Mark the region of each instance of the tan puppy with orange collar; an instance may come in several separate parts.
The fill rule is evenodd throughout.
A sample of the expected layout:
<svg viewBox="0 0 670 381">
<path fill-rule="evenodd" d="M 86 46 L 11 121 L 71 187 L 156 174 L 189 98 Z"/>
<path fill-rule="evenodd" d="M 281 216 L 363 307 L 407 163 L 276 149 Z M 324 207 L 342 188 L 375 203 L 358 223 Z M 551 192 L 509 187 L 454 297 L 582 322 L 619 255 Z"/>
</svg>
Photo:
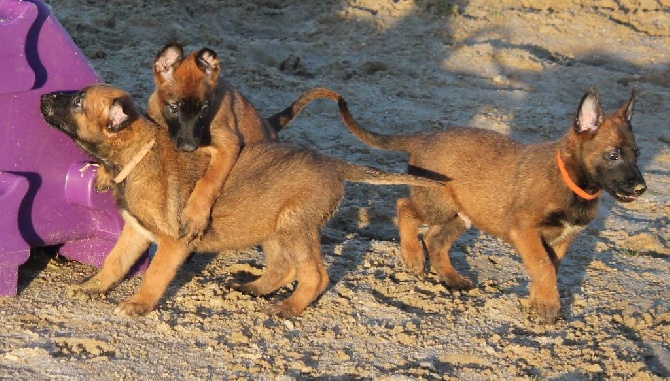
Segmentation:
<svg viewBox="0 0 670 381">
<path fill-rule="evenodd" d="M 417 276 L 424 271 L 424 256 L 421 244 L 417 241 L 418 227 L 423 224 L 431 226 L 423 238 L 432 266 L 450 288 L 469 289 L 473 283 L 452 267 L 448 253 L 453 243 L 471 224 L 483 231 L 501 238 L 513 245 L 521 257 L 531 279 L 530 290 L 530 304 L 544 321 L 553 322 L 560 312 L 560 300 L 557 285 L 557 273 L 559 265 L 574 238 L 597 214 L 600 191 L 605 190 L 621 202 L 630 202 L 646 190 L 645 182 L 637 165 L 638 149 L 631 126 L 635 94 L 614 114 L 604 115 L 601 109 L 600 97 L 594 88 L 590 88 L 580 101 L 576 116 L 568 133 L 561 140 L 539 144 L 523 144 L 499 133 L 477 128 L 454 128 L 439 132 L 408 135 L 381 135 L 363 129 L 353 120 L 344 100 L 340 100 L 340 111 L 345 117 L 345 124 L 360 140 L 376 148 L 409 153 L 409 174 L 441 174 L 451 179 L 444 188 L 413 188 L 411 196 L 397 201 L 397 212 L 402 255 L 405 266 Z"/>
</svg>

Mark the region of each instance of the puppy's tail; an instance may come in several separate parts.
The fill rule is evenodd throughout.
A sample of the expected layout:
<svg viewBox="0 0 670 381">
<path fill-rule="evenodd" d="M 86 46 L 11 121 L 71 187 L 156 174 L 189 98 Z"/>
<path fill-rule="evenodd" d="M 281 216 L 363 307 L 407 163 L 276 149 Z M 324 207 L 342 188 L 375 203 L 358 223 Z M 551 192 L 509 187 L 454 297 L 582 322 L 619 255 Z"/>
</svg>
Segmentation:
<svg viewBox="0 0 670 381">
<path fill-rule="evenodd" d="M 277 133 L 284 128 L 312 101 L 318 99 L 330 99 L 336 101 L 342 97 L 337 92 L 324 88 L 315 88 L 307 90 L 303 93 L 290 105 L 280 112 L 266 119 L 268 122 Z"/>
<path fill-rule="evenodd" d="M 451 180 L 447 177 L 436 173 L 422 173 L 418 175 L 395 173 L 387 172 L 371 167 L 351 163 L 338 160 L 335 164 L 343 180 L 381 185 L 397 185 L 432 186 L 443 186 L 445 182 Z"/>
<path fill-rule="evenodd" d="M 346 102 L 340 94 L 334 91 L 324 88 L 314 88 L 304 92 L 290 105 L 282 111 L 266 119 L 276 132 L 280 131 L 284 128 L 312 101 L 318 99 L 330 99 L 338 102 L 339 112 L 344 124 L 356 137 L 364 143 L 379 149 L 409 153 L 420 137 L 415 135 L 414 136 L 396 135 L 385 135 L 379 134 L 363 129 L 355 120 L 349 110 Z"/>
<path fill-rule="evenodd" d="M 338 104 L 341 118 L 346 127 L 360 140 L 364 143 L 378 149 L 410 153 L 420 137 L 419 135 L 385 135 L 372 132 L 360 127 L 349 111 L 346 101 L 342 97 L 338 97 Z"/>
</svg>

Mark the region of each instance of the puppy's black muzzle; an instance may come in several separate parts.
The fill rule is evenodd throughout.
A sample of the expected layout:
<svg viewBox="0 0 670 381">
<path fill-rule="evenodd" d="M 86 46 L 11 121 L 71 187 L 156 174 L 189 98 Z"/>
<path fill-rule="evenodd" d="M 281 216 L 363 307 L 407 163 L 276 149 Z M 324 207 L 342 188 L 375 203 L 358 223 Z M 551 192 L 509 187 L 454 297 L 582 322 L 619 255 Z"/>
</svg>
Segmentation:
<svg viewBox="0 0 670 381">
<path fill-rule="evenodd" d="M 615 189 L 612 193 L 619 201 L 624 202 L 630 202 L 635 200 L 647 190 L 647 185 L 639 170 L 636 170 L 636 173 L 624 181 L 616 183 Z"/>
<path fill-rule="evenodd" d="M 55 92 L 41 95 L 40 108 L 41 114 L 46 122 L 52 126 L 67 133 L 71 134 L 75 131 L 71 131 L 72 126 L 70 114 L 70 105 L 71 107 L 73 97 L 78 93 L 74 92 Z"/>
</svg>

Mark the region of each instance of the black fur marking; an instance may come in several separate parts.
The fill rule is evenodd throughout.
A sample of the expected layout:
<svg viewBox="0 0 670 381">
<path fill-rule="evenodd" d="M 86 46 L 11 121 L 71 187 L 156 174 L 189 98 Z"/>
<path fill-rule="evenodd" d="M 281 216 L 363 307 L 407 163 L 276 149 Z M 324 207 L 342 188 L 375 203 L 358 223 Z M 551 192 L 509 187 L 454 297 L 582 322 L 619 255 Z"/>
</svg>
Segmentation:
<svg viewBox="0 0 670 381">
<path fill-rule="evenodd" d="M 437 172 L 410 164 L 408 167 L 407 173 L 411 175 L 422 177 L 437 181 L 446 182 L 452 180 L 451 178 L 447 176 Z"/>
<path fill-rule="evenodd" d="M 167 50 L 173 48 L 178 50 L 180 54 L 178 55 L 183 58 L 183 47 L 180 42 L 175 41 L 165 45 L 155 56 L 155 60 L 159 59 Z"/>
<path fill-rule="evenodd" d="M 215 115 L 215 108 L 197 98 L 187 98 L 182 100 L 178 105 L 179 109 L 176 114 L 171 114 L 164 108 L 162 112 L 168 127 L 170 138 L 178 149 L 189 152 L 200 146 L 211 144 L 211 140 L 210 125 Z"/>
<path fill-rule="evenodd" d="M 573 202 L 573 206 L 566 210 L 560 210 L 549 212 L 541 221 L 540 225 L 546 227 L 561 227 L 566 224 L 580 226 L 586 226 L 595 216 L 593 212 L 593 204 L 596 200 L 590 201 L 579 199 L 575 194 L 575 201 Z"/>
</svg>

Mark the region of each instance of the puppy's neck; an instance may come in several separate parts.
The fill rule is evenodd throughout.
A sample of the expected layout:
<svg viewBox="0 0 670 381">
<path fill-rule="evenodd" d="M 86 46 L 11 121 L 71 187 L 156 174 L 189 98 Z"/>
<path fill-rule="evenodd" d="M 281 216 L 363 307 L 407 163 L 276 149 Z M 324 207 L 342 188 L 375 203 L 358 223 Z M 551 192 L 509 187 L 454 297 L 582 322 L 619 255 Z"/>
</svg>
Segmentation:
<svg viewBox="0 0 670 381">
<path fill-rule="evenodd" d="M 575 149 L 575 143 L 566 139 L 559 143 L 554 157 L 555 164 L 561 176 L 561 181 L 563 181 L 571 192 L 583 199 L 589 201 L 597 199 L 601 192 L 601 189 L 593 183 L 582 164 L 582 159 L 579 151 Z"/>
<path fill-rule="evenodd" d="M 125 180 L 126 178 L 135 168 L 142 160 L 153 147 L 156 143 L 156 139 L 154 138 L 143 146 L 141 148 L 114 178 L 113 181 L 118 184 Z"/>
</svg>

